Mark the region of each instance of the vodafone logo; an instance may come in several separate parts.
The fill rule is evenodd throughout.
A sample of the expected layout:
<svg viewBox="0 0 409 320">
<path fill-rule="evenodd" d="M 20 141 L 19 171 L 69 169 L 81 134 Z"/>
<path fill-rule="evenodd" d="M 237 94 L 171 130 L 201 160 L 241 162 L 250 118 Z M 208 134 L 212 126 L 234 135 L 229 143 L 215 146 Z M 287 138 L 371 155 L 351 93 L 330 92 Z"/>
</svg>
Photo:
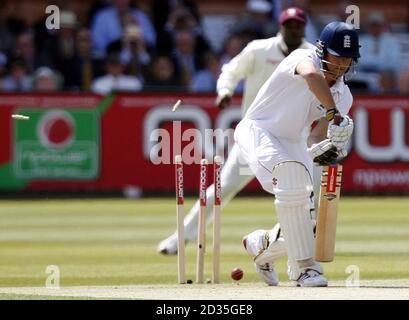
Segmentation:
<svg viewBox="0 0 409 320">
<path fill-rule="evenodd" d="M 202 205 L 206 205 L 206 197 L 207 179 L 207 167 L 206 165 L 202 165 L 200 171 L 200 200 Z"/>
<path fill-rule="evenodd" d="M 37 133 L 42 145 L 47 148 L 58 149 L 62 149 L 67 147 L 73 143 L 75 135 L 75 123 L 73 119 L 70 114 L 65 111 L 61 110 L 52 110 L 54 111 L 47 112 L 41 119 L 38 124 L 37 129 Z"/>
<path fill-rule="evenodd" d="M 181 166 L 177 168 L 177 190 L 178 204 L 183 204 L 184 198 L 184 193 L 183 174 L 183 169 Z"/>
<path fill-rule="evenodd" d="M 221 195 L 222 197 L 221 190 L 221 165 L 216 163 L 215 162 L 214 177 L 215 195 L 215 205 L 220 205 L 221 203 Z"/>
</svg>

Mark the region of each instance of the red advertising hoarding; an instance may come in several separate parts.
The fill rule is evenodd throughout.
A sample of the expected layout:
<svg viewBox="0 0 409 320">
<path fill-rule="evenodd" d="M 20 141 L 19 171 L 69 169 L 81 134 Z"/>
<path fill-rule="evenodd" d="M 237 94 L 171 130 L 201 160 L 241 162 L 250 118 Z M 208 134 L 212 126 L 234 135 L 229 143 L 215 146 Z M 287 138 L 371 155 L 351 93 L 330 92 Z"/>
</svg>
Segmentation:
<svg viewBox="0 0 409 320">
<path fill-rule="evenodd" d="M 227 129 L 233 127 L 240 119 L 240 97 L 233 98 L 233 107 L 220 111 L 214 107 L 214 95 L 122 94 L 104 97 L 90 94 L 1 94 L 0 99 L 0 190 L 31 191 L 53 190 L 64 191 L 117 191 L 129 186 L 137 187 L 146 192 L 174 192 L 174 175 L 173 158 L 175 154 L 184 153 L 198 159 L 204 154 L 211 157 L 213 145 L 212 140 L 206 139 L 205 129 L 216 128 Z M 344 161 L 343 192 L 384 192 L 409 193 L 409 97 L 374 97 L 356 96 L 351 113 L 355 123 L 355 129 L 348 157 Z M 186 163 L 185 168 L 185 187 L 187 191 L 198 190 L 199 165 Z M 17 112 L 33 115 L 28 122 L 13 120 L 10 115 Z M 172 112 L 172 106 L 180 98 L 183 102 L 177 112 Z M 262 190 L 254 180 L 246 190 Z M 192 128 L 200 129 L 203 136 L 198 137 L 191 133 Z M 158 145 L 169 144 L 169 150 L 158 150 Z M 160 135 L 159 128 L 169 133 L 168 137 Z M 97 137 L 90 132 L 95 127 Z M 89 110 L 85 115 L 80 110 Z"/>
</svg>

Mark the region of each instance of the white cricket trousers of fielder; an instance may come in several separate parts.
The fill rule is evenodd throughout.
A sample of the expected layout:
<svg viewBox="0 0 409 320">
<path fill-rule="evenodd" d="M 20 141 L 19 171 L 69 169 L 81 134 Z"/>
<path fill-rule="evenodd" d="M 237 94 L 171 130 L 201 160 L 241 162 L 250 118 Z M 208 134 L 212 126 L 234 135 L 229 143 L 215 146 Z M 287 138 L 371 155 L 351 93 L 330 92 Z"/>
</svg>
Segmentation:
<svg viewBox="0 0 409 320">
<path fill-rule="evenodd" d="M 297 280 L 302 270 L 310 267 L 322 273 L 322 267 L 314 261 L 314 237 L 310 214 L 309 197 L 312 190 L 312 183 L 313 163 L 308 153 L 305 139 L 294 141 L 275 137 L 268 131 L 256 125 L 255 120 L 243 119 L 235 129 L 235 140 L 240 149 L 241 155 L 247 162 L 249 166 L 264 189 L 268 192 L 275 195 L 275 202 L 277 215 L 285 241 L 285 245 L 289 260 L 289 275 L 291 280 Z"/>
</svg>

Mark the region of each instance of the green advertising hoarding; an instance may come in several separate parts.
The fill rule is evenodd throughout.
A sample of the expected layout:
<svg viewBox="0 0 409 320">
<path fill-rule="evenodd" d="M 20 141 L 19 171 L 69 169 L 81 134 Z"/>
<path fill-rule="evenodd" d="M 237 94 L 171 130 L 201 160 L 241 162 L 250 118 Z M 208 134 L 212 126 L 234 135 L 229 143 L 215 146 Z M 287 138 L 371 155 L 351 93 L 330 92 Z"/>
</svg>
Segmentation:
<svg viewBox="0 0 409 320">
<path fill-rule="evenodd" d="M 47 180 L 58 179 L 78 180 L 96 178 L 99 172 L 100 145 L 99 140 L 100 133 L 99 126 L 99 114 L 98 110 L 82 109 L 36 109 L 22 108 L 16 111 L 31 118 L 27 121 L 16 121 L 14 128 L 14 146 L 13 169 L 16 178 L 29 180 L 34 179 L 43 179 Z"/>
</svg>

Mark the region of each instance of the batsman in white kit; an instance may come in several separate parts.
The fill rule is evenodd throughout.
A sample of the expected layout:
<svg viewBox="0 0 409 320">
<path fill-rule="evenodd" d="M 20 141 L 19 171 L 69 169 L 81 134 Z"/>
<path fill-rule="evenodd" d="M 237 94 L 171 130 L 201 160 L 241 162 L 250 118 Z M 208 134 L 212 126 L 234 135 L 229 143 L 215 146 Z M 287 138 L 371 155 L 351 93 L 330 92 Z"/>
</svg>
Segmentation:
<svg viewBox="0 0 409 320">
<path fill-rule="evenodd" d="M 280 228 L 284 241 L 274 229 L 270 231 L 258 230 L 244 237 L 243 242 L 248 253 L 254 257 L 255 263 L 264 269 L 263 280 L 270 285 L 278 285 L 278 278 L 274 268 L 274 262 L 281 253 L 277 242 L 280 240 L 286 251 L 289 259 L 289 277 L 299 286 L 317 287 L 328 286 L 321 265 L 314 260 L 314 226 L 311 222 L 309 207 L 309 198 L 312 188 L 312 175 L 314 162 L 321 165 L 332 163 L 346 156 L 346 146 L 353 130 L 353 122 L 348 115 L 353 99 L 348 86 L 344 83 L 345 77 L 352 69 L 360 56 L 358 34 L 352 26 L 342 22 L 332 22 L 323 29 L 316 50 L 300 49 L 296 50 L 283 60 L 272 75 L 262 87 L 240 123 L 236 127 L 235 140 L 239 146 L 241 154 L 245 159 L 265 191 L 275 195 L 275 205 Z M 308 137 L 308 146 L 302 136 L 303 129 L 311 126 L 314 121 L 319 121 Z M 342 122 L 335 124 L 333 119 L 342 116 Z"/>
<path fill-rule="evenodd" d="M 279 21 L 281 27 L 279 34 L 275 37 L 250 42 L 243 51 L 229 62 L 223 66 L 222 71 L 217 83 L 218 98 L 216 104 L 222 109 L 230 105 L 231 97 L 240 80 L 245 78 L 245 83 L 242 106 L 243 116 L 253 101 L 262 85 L 269 78 L 281 61 L 293 51 L 298 48 L 311 49 L 316 47 L 303 39 L 305 31 L 306 15 L 304 11 L 298 8 L 288 8 L 281 13 Z M 249 169 L 247 174 L 241 174 L 241 170 L 246 167 L 240 159 L 240 152 L 236 143 L 229 153 L 228 158 L 222 170 L 221 176 L 223 205 L 224 206 L 255 177 Z M 199 209 L 199 201 L 197 201 L 185 218 L 185 241 L 194 241 L 197 236 Z M 177 235 L 175 233 L 159 243 L 158 252 L 165 254 L 177 254 Z M 207 203 L 213 203 L 213 185 L 207 190 Z M 211 222 L 212 216 L 211 205 L 207 209 L 207 223 Z M 281 254 L 286 255 L 285 250 Z"/>
</svg>

